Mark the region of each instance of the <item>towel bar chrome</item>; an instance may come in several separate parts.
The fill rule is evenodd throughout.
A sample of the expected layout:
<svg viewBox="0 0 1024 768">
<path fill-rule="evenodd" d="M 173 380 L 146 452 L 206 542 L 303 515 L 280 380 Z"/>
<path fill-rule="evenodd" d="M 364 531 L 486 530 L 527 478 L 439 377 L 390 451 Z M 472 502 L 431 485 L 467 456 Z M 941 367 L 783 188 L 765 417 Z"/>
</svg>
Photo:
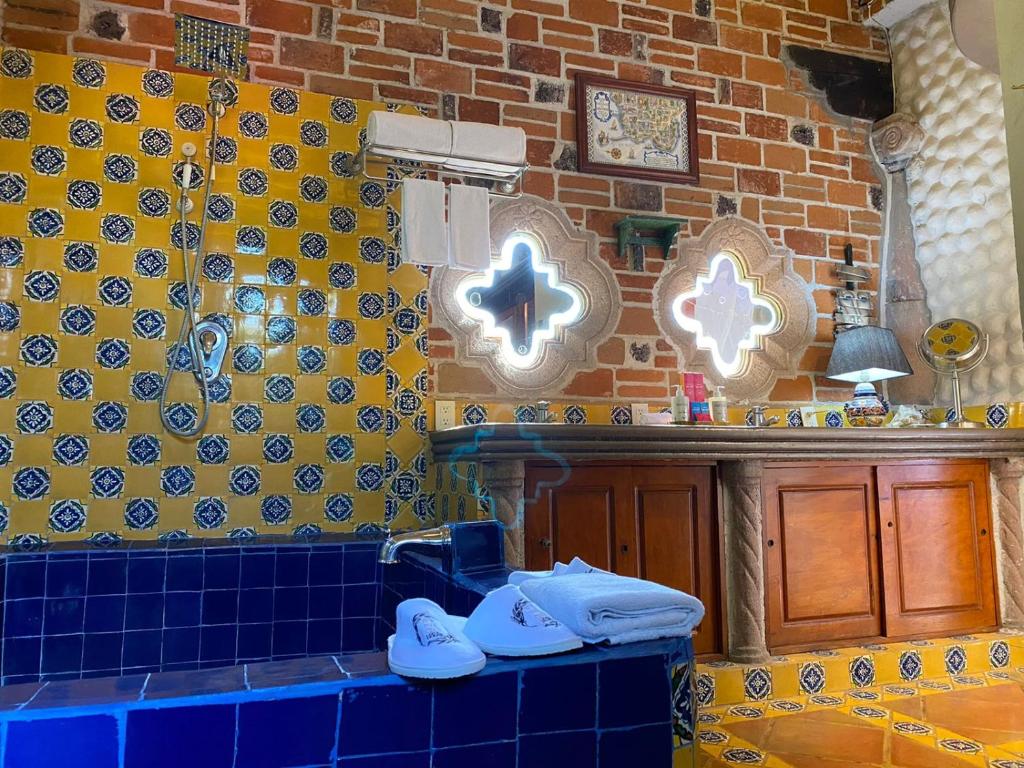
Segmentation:
<svg viewBox="0 0 1024 768">
<path fill-rule="evenodd" d="M 476 158 L 442 155 L 406 148 L 375 144 L 362 147 L 349 161 L 348 170 L 353 176 L 360 175 L 368 179 L 389 184 L 401 184 L 404 178 L 373 174 L 369 169 L 372 164 L 392 165 L 397 164 L 407 167 L 413 172 L 433 172 L 439 176 L 463 180 L 471 179 L 493 182 L 494 186 L 489 191 L 491 195 L 504 198 L 519 198 L 522 194 L 522 178 L 529 166 L 525 164 L 520 165 L 496 163 L 486 163 L 494 168 L 493 172 L 485 169 L 465 169 L 461 164 L 486 162 Z"/>
</svg>

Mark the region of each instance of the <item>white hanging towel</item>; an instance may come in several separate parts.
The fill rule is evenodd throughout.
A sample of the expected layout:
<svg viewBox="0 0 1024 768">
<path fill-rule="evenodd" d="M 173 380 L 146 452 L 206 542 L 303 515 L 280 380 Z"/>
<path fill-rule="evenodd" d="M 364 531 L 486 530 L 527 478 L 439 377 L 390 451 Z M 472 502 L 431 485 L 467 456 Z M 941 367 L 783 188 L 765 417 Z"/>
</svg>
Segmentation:
<svg viewBox="0 0 1024 768">
<path fill-rule="evenodd" d="M 489 268 L 491 260 L 489 214 L 489 194 L 486 188 L 464 185 L 450 185 L 449 190 L 449 254 L 448 263 L 452 268 L 470 271 L 483 271 Z"/>
<path fill-rule="evenodd" d="M 402 211 L 401 256 L 403 262 L 428 266 L 447 265 L 449 256 L 448 234 L 445 222 L 445 187 L 443 182 L 408 178 L 402 183 Z"/>
<path fill-rule="evenodd" d="M 446 159 L 452 152 L 452 127 L 450 122 L 413 115 L 377 110 L 370 113 L 367 126 L 367 142 L 369 146 L 380 146 L 390 156 L 413 160 L 436 160 L 438 156 Z"/>
</svg>

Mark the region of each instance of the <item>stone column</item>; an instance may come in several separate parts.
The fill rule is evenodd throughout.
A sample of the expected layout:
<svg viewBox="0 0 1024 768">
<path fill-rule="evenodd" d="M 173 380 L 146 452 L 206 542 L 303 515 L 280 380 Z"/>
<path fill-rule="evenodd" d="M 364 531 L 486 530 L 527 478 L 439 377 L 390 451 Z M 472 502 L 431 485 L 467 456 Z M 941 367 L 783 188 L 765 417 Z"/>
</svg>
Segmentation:
<svg viewBox="0 0 1024 768">
<path fill-rule="evenodd" d="M 1024 475 L 1024 460 L 1017 458 L 1007 459 L 994 459 L 990 463 L 994 489 L 993 502 L 993 516 L 998 522 L 999 545 L 997 555 L 997 562 L 1002 622 L 1004 626 L 1024 629 L 1024 530 L 1022 526 L 1021 497 L 1021 482 Z"/>
<path fill-rule="evenodd" d="M 763 465 L 762 461 L 722 461 L 724 500 L 724 518 L 728 629 L 728 656 L 731 661 L 739 663 L 764 663 L 770 658 L 766 645 L 764 566 L 762 544 L 763 523 L 762 494 Z"/>
<path fill-rule="evenodd" d="M 482 463 L 483 481 L 491 501 L 493 517 L 505 526 L 505 559 L 508 568 L 519 569 L 524 567 L 525 540 L 524 519 L 525 463 L 521 460 L 502 460 L 504 461 Z"/>
</svg>

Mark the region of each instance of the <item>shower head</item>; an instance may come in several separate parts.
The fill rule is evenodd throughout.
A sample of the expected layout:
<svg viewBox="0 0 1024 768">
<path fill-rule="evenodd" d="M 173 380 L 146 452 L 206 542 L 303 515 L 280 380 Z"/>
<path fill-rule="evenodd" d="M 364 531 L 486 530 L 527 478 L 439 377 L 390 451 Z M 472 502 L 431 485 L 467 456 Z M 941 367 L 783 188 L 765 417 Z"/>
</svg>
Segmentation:
<svg viewBox="0 0 1024 768">
<path fill-rule="evenodd" d="M 248 51 L 250 36 L 248 28 L 183 14 L 175 14 L 175 65 L 206 73 L 237 78 L 245 78 L 248 68 Z M 224 104 L 214 97 L 211 88 L 211 99 Z"/>
</svg>

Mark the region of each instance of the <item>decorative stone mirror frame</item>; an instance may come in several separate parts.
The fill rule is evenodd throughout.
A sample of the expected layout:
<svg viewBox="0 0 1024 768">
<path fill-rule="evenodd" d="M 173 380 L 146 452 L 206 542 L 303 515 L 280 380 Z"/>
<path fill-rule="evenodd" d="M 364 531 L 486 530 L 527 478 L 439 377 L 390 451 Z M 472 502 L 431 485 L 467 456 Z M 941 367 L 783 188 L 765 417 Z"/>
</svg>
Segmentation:
<svg viewBox="0 0 1024 768">
<path fill-rule="evenodd" d="M 774 245 L 758 226 L 737 218 L 727 218 L 716 221 L 698 238 L 680 246 L 680 257 L 662 273 L 654 289 L 654 312 L 659 329 L 680 354 L 681 364 L 686 370 L 702 372 L 709 386 L 721 385 L 732 400 L 759 400 L 768 396 L 778 378 L 797 376 L 799 361 L 815 336 L 816 309 L 810 287 L 792 268 L 792 252 L 785 248 Z M 741 267 L 745 278 L 755 283 L 757 293 L 773 303 L 780 311 L 778 330 L 760 338 L 760 345 L 745 352 L 745 362 L 734 375 L 725 378 L 714 364 L 710 350 L 698 348 L 696 335 L 682 328 L 673 315 L 673 304 L 678 297 L 694 290 L 699 276 L 707 278 L 712 262 L 721 251 L 727 253 Z"/>
<path fill-rule="evenodd" d="M 553 337 L 542 342 L 542 349 L 534 362 L 526 367 L 517 367 L 503 357 L 500 340 L 485 336 L 482 323 L 466 315 L 455 298 L 459 284 L 469 276 L 482 274 L 442 267 L 433 269 L 430 284 L 431 304 L 436 322 L 451 334 L 455 341 L 455 359 L 461 365 L 479 367 L 494 383 L 501 394 L 516 398 L 540 398 L 552 396 L 578 372 L 596 367 L 596 350 L 616 329 L 621 311 L 621 294 L 613 272 L 598 254 L 597 234 L 579 231 L 559 207 L 537 197 L 525 195 L 517 199 L 493 203 L 491 209 L 491 254 L 499 254 L 507 238 L 517 232 L 532 235 L 542 248 L 542 259 L 555 267 L 557 280 L 574 288 L 583 299 L 582 315 L 577 321 L 555 329 Z"/>
</svg>

